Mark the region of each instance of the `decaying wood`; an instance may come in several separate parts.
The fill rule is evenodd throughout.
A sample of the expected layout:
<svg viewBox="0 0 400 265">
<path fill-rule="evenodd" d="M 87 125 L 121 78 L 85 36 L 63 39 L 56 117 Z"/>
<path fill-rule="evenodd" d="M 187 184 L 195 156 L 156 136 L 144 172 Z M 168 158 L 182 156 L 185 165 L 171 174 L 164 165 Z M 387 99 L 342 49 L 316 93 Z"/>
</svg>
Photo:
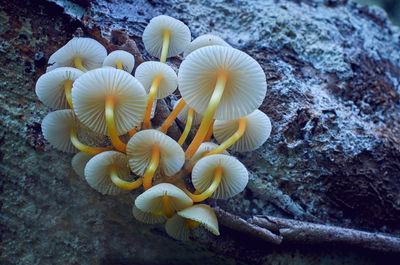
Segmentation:
<svg viewBox="0 0 400 265">
<path fill-rule="evenodd" d="M 225 226 L 234 230 L 248 234 L 274 244 L 280 244 L 282 240 L 282 237 L 275 234 L 271 232 L 267 229 L 254 225 L 235 215 L 229 213 L 225 211 L 218 207 L 215 207 L 214 210 L 217 216 L 219 223 Z"/>
<path fill-rule="evenodd" d="M 256 216 L 248 220 L 249 223 L 274 232 L 282 236 L 284 242 L 295 242 L 308 244 L 325 243 L 334 243 L 351 245 L 364 248 L 369 249 L 387 252 L 400 252 L 400 238 L 396 237 L 350 229 L 332 226 L 281 218 L 268 216 Z"/>
</svg>

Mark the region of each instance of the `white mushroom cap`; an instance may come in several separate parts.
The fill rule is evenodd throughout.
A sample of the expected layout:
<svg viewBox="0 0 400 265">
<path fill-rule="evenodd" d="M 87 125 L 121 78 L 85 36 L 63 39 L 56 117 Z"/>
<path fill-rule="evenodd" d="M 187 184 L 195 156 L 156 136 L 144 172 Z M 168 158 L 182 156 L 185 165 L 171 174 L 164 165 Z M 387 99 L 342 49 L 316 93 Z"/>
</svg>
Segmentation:
<svg viewBox="0 0 400 265">
<path fill-rule="evenodd" d="M 72 158 L 72 162 L 71 163 L 74 170 L 76 174 L 85 179 L 84 170 L 87 163 L 93 156 L 93 155 L 83 152 L 79 152 Z"/>
<path fill-rule="evenodd" d="M 61 151 L 73 153 L 78 152 L 71 142 L 70 137 L 70 131 L 72 126 L 78 126 L 78 121 L 72 109 L 68 109 L 66 110 L 58 110 L 50 113 L 43 119 L 42 124 L 42 132 L 46 140 L 48 140 L 52 146 Z"/>
<path fill-rule="evenodd" d="M 177 117 L 181 122 L 186 123 L 189 109 L 189 106 L 186 104 L 185 106 L 180 113 L 179 113 Z M 204 117 L 200 114 L 194 111 L 193 116 L 192 126 L 196 126 L 200 124 L 203 118 Z M 180 99 L 174 103 L 174 110 L 175 108 L 179 103 L 182 99 Z"/>
<path fill-rule="evenodd" d="M 172 211 L 178 211 L 187 208 L 193 204 L 192 200 L 181 190 L 175 186 L 171 184 L 167 183 L 162 183 L 152 187 L 144 192 L 136 198 L 135 202 L 135 206 L 140 210 L 145 212 L 154 213 L 159 213 L 164 211 L 163 196 L 165 195 L 169 196 L 170 206 Z"/>
<path fill-rule="evenodd" d="M 82 65 L 88 70 L 90 70 L 101 67 L 104 60 L 107 55 L 107 52 L 103 45 L 102 45 L 97 41 L 93 39 L 89 38 L 80 38 L 76 37 L 71 39 L 67 44 L 58 50 L 52 55 L 50 56 L 48 64 L 50 64 L 46 71 L 48 72 L 54 69 L 60 67 L 67 66 L 74 67 L 74 61 L 73 63 L 74 57 L 80 56 L 82 60 Z"/>
<path fill-rule="evenodd" d="M 145 48 L 148 53 L 160 59 L 163 41 L 163 30 L 170 30 L 170 36 L 169 47 L 167 55 L 167 58 L 175 56 L 183 52 L 191 40 L 191 34 L 189 28 L 182 22 L 174 18 L 165 15 L 161 15 L 151 19 L 149 23 L 146 27 L 143 33 L 142 38 Z"/>
<path fill-rule="evenodd" d="M 227 199 L 243 191 L 247 184 L 248 180 L 248 172 L 244 165 L 240 161 L 233 157 L 220 154 L 216 154 L 205 157 L 198 161 L 194 167 L 192 173 L 192 182 L 195 188 L 201 192 L 205 191 L 210 186 L 214 179 L 214 172 L 216 168 L 221 167 L 222 169 L 222 178 L 218 187 L 211 197 L 217 199 Z"/>
<path fill-rule="evenodd" d="M 190 161 L 184 166 L 188 168 L 189 167 L 195 162 L 202 158 L 203 156 L 218 147 L 218 145 L 214 143 L 210 142 L 205 142 L 201 144 L 198 149 L 190 160 Z M 225 149 L 222 153 L 222 154 L 226 155 L 230 155 L 229 154 Z"/>
<path fill-rule="evenodd" d="M 209 231 L 215 235 L 219 235 L 218 222 L 217 218 L 214 212 L 208 205 L 204 204 L 197 204 L 192 206 L 178 212 L 177 214 L 182 217 L 193 220 L 198 222 L 203 226 Z"/>
<path fill-rule="evenodd" d="M 105 117 L 105 101 L 108 96 L 115 97 L 114 119 L 118 135 L 124 134 L 131 130 L 142 122 L 146 106 L 146 93 L 141 83 L 130 74 L 122 70 L 107 67 L 93 70 L 86 73 L 76 80 L 73 85 L 72 92 L 72 100 L 75 112 L 81 122 L 96 132 L 104 135 L 108 135 Z"/>
<path fill-rule="evenodd" d="M 117 50 L 112 52 L 104 59 L 103 66 L 110 66 L 116 68 L 116 61 L 120 61 L 123 67 L 123 70 L 128 71 L 126 72 L 131 73 L 134 67 L 135 61 L 134 57 L 131 53 L 121 50 Z"/>
<path fill-rule="evenodd" d="M 138 221 L 149 224 L 153 224 L 164 223 L 167 219 L 164 215 L 162 216 L 157 216 L 151 213 L 142 211 L 139 209 L 134 205 L 132 209 L 133 215 Z"/>
<path fill-rule="evenodd" d="M 176 213 L 173 217 L 168 219 L 165 226 L 166 231 L 168 235 L 177 240 L 184 241 L 188 241 L 189 239 L 190 232 L 188 228 L 186 227 L 185 226 L 185 219 L 177 214 Z"/>
<path fill-rule="evenodd" d="M 128 159 L 129 157 L 129 164 L 133 172 L 141 176 L 143 176 L 152 158 L 152 149 L 154 145 L 160 147 L 160 156 L 159 165 L 157 171 L 162 175 L 171 176 L 180 170 L 184 163 L 184 152 L 178 143 L 170 137 L 154 129 L 149 129 L 147 130 L 143 130 L 135 134 L 129 141 L 126 148 Z"/>
<path fill-rule="evenodd" d="M 270 120 L 267 115 L 259 110 L 255 110 L 255 111 L 245 117 L 246 119 L 246 128 L 244 133 L 241 138 L 230 147 L 231 150 L 239 152 L 247 152 L 252 151 L 258 148 L 269 138 L 271 131 L 271 124 Z M 238 127 L 238 120 L 231 120 L 227 121 L 221 120 L 216 120 L 213 127 L 213 132 L 216 139 L 220 144 L 226 140 L 230 137 L 237 131 Z"/>
<path fill-rule="evenodd" d="M 64 81 L 74 81 L 84 73 L 78 69 L 70 67 L 62 67 L 46 73 L 41 76 L 38 80 L 36 84 L 35 91 L 39 99 L 46 105 L 53 108 L 58 109 L 63 109 L 70 108 L 66 98 L 64 90 Z"/>
<path fill-rule="evenodd" d="M 187 104 L 200 114 L 204 114 L 214 90 L 218 74 L 225 71 L 228 75 L 228 79 L 219 105 L 215 113 L 214 119 L 225 120 L 230 120 L 242 117 L 252 112 L 260 106 L 265 96 L 267 87 L 265 75 L 260 65 L 251 57 L 245 53 L 233 48 L 218 46 L 207 46 L 194 51 L 181 63 L 178 76 L 178 83 L 181 94 Z"/>
<path fill-rule="evenodd" d="M 231 46 L 218 36 L 210 34 L 206 34 L 198 37 L 191 42 L 187 47 L 184 52 L 184 57 L 186 57 L 193 51 L 206 46 L 218 45 L 221 46 L 231 47 Z"/>
<path fill-rule="evenodd" d="M 111 166 L 116 165 L 117 169 L 118 177 L 124 180 L 128 180 L 130 173 L 128 165 L 128 161 L 125 154 L 115 151 L 105 151 L 93 157 L 86 165 L 84 173 L 86 180 L 91 187 L 99 192 L 103 194 L 114 195 L 124 192 L 124 190 L 116 186 L 112 181 L 110 177 L 110 172 Z"/>
<path fill-rule="evenodd" d="M 152 61 L 148 61 L 143 63 L 138 66 L 135 72 L 135 77 L 142 83 L 148 95 L 149 91 L 150 93 L 150 88 L 155 77 L 158 75 L 162 76 L 162 79 L 158 87 L 156 94 L 155 99 L 161 99 L 171 94 L 176 90 L 178 83 L 177 76 L 175 72 L 171 67 L 164 63 Z"/>
</svg>

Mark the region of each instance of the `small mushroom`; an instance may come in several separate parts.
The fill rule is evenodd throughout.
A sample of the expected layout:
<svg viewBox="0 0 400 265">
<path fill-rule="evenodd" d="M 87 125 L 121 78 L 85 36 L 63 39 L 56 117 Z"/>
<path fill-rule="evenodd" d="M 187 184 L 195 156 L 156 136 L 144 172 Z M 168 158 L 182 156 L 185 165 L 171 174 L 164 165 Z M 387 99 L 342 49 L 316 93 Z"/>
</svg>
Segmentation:
<svg viewBox="0 0 400 265">
<path fill-rule="evenodd" d="M 121 193 L 124 190 L 132 190 L 139 187 L 142 183 L 142 179 L 140 178 L 133 182 L 126 181 L 130 175 L 127 158 L 125 154 L 115 151 L 108 151 L 99 154 L 90 159 L 86 165 L 84 173 L 87 182 L 92 188 L 103 194 L 114 195 Z"/>
<path fill-rule="evenodd" d="M 145 190 L 149 189 L 151 186 L 153 176 L 157 170 L 163 175 L 170 176 L 178 172 L 182 168 L 184 161 L 184 153 L 181 147 L 170 137 L 156 130 L 148 129 L 149 130 L 144 130 L 137 133 L 130 139 L 127 145 L 127 153 L 129 160 L 129 164 L 133 172 L 143 177 L 143 185 Z"/>
<path fill-rule="evenodd" d="M 259 110 L 256 110 L 248 115 L 237 120 L 217 120 L 214 124 L 214 136 L 220 144 L 219 148 L 212 151 L 210 154 L 216 154 L 228 148 L 234 151 L 241 152 L 247 152 L 252 151 L 260 147 L 268 138 L 271 132 L 271 122 L 267 115 Z"/>
<path fill-rule="evenodd" d="M 74 81 L 84 73 L 80 70 L 70 67 L 61 67 L 46 73 L 41 76 L 38 80 L 36 84 L 35 90 L 36 94 L 41 101 L 46 105 L 53 108 L 58 109 L 65 109 L 69 107 L 72 109 L 71 89 Z"/>
<path fill-rule="evenodd" d="M 75 81 L 72 90 L 72 101 L 74 106 L 74 110 L 80 121 L 94 131 L 104 135 L 109 135 L 112 143 L 118 151 L 125 152 L 126 145 L 119 139 L 119 135 L 122 135 L 132 130 L 141 123 L 144 113 L 146 105 L 146 94 L 142 85 L 138 80 L 128 73 L 124 71 L 112 68 L 100 68 L 88 72 Z"/>
<path fill-rule="evenodd" d="M 203 47 L 215 45 L 230 47 L 232 47 L 231 46 L 218 36 L 211 34 L 206 34 L 198 37 L 191 42 L 187 47 L 184 52 L 184 57 L 186 57 L 193 51 Z"/>
<path fill-rule="evenodd" d="M 185 189 L 185 193 L 195 202 L 202 201 L 211 196 L 212 198 L 219 199 L 227 199 L 237 194 L 243 190 L 247 184 L 248 180 L 248 172 L 244 165 L 238 160 L 230 156 L 219 154 L 218 154 L 205 157 L 199 160 L 194 167 L 192 173 L 192 182 L 195 189 L 202 193 L 198 194 L 192 194 Z"/>
<path fill-rule="evenodd" d="M 165 63 L 167 58 L 175 56 L 183 52 L 184 50 L 190 42 L 191 38 L 191 34 L 189 28 L 182 22 L 174 18 L 165 15 L 161 15 L 151 19 L 149 23 L 146 27 L 143 33 L 142 38 L 145 48 L 150 54 L 160 59 L 161 63 Z"/>
<path fill-rule="evenodd" d="M 107 55 L 103 62 L 103 67 L 106 66 L 114 67 L 115 68 L 126 71 L 126 72 L 131 73 L 134 67 L 135 61 L 134 57 L 131 53 L 121 50 L 116 50 Z"/>
<path fill-rule="evenodd" d="M 185 241 L 189 239 L 189 233 L 190 229 L 194 229 L 198 227 L 198 226 L 202 226 L 215 235 L 219 236 L 218 222 L 217 218 L 214 212 L 208 205 L 202 204 L 197 204 L 180 211 L 175 215 L 171 218 L 167 220 L 165 227 L 168 234 L 175 239 Z"/>
<path fill-rule="evenodd" d="M 177 86 L 177 76 L 174 70 L 169 66 L 163 63 L 159 62 L 144 62 L 138 66 L 135 72 L 135 77 L 141 82 L 145 89 L 148 95 L 147 100 L 147 104 L 143 126 L 145 130 L 149 128 L 152 107 L 155 99 L 161 99 L 166 97 L 171 94 L 176 90 Z"/>
<path fill-rule="evenodd" d="M 151 213 L 158 215 L 165 215 L 169 218 L 171 218 L 175 211 L 179 211 L 188 207 L 193 204 L 192 200 L 181 190 L 175 186 L 171 184 L 167 183 L 162 183 L 152 187 L 144 192 L 136 198 L 135 202 L 135 206 L 140 210 L 144 212 Z"/>
<path fill-rule="evenodd" d="M 214 118 L 224 120 L 236 119 L 245 116 L 258 108 L 264 99 L 267 87 L 265 75 L 261 67 L 255 60 L 245 53 L 233 48 L 218 46 L 208 46 L 196 50 L 189 55 L 182 63 L 179 70 L 178 79 L 179 89 L 184 100 L 197 112 L 204 115 L 202 122 L 192 142 L 185 153 L 187 161 L 191 158 L 205 137 Z"/>
<path fill-rule="evenodd" d="M 133 215 L 138 221 L 148 224 L 154 224 L 163 223 L 168 219 L 163 215 L 156 215 L 152 213 L 146 212 L 143 211 L 139 209 L 134 205 L 132 209 Z"/>
<path fill-rule="evenodd" d="M 103 45 L 102 45 L 97 41 L 93 39 L 89 38 L 84 38 L 76 37 L 72 39 L 65 45 L 50 56 L 48 64 L 49 64 L 46 71 L 48 72 L 55 69 L 59 67 L 68 66 L 77 68 L 85 72 L 89 70 L 95 69 L 101 67 L 104 60 L 107 55 L 107 52 Z"/>
<path fill-rule="evenodd" d="M 72 109 L 66 110 L 58 110 L 50 113 L 43 119 L 42 124 L 42 131 L 44 136 L 50 143 L 53 146 L 61 151 L 74 153 L 78 150 L 84 152 L 94 155 L 111 149 L 108 147 L 91 147 L 84 144 L 79 140 L 77 135 L 78 127 L 80 126 L 79 122 L 74 113 Z"/>
<path fill-rule="evenodd" d="M 72 167 L 76 174 L 81 177 L 85 179 L 84 170 L 87 163 L 93 156 L 93 155 L 84 152 L 80 152 L 76 154 L 75 154 L 71 161 Z"/>
</svg>

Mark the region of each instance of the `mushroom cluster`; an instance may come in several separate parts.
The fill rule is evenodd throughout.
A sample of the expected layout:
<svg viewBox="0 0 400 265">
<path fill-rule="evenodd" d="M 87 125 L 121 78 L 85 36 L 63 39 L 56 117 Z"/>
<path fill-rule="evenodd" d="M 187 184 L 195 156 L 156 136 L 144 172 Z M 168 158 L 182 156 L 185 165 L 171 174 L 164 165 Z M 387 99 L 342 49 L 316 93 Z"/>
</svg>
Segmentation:
<svg viewBox="0 0 400 265">
<path fill-rule="evenodd" d="M 270 119 L 258 109 L 264 99 L 267 87 L 265 75 L 259 64 L 249 55 L 232 47 L 219 37 L 209 34 L 201 36 L 191 42 L 191 32 L 184 23 L 168 16 L 162 15 L 152 19 L 143 32 L 143 41 L 146 51 L 160 60 L 144 62 L 137 67 L 133 77 L 131 73 L 135 63 L 133 55 L 125 51 L 114 51 L 107 55 L 106 49 L 96 40 L 88 38 L 74 38 L 50 57 L 47 72 L 39 78 L 36 84 L 36 94 L 43 103 L 56 110 L 45 117 L 42 123 L 43 136 L 56 148 L 65 152 L 77 153 L 72 160 L 72 165 L 77 174 L 85 178 L 90 187 L 103 194 L 113 195 L 139 188 L 141 192 L 133 204 L 133 214 L 136 219 L 149 224 L 164 223 L 167 233 L 174 238 L 187 241 L 191 230 L 201 225 L 215 235 L 219 235 L 217 218 L 211 207 L 203 202 L 208 198 L 227 199 L 243 191 L 248 181 L 248 170 L 239 160 L 229 154 L 227 149 L 237 152 L 247 152 L 257 149 L 267 140 L 271 131 Z M 172 94 L 178 87 L 181 97 L 170 114 L 159 128 L 153 128 L 151 120 L 155 112 L 156 101 Z M 80 140 L 79 135 L 82 129 L 108 140 L 109 146 L 92 146 Z M 176 118 L 187 124 L 177 142 L 165 133 Z M 178 75 L 166 62 L 167 58 L 176 56 L 184 52 L 184 58 L 180 66 Z M 197 131 L 189 143 L 188 134 L 195 126 Z"/>
</svg>

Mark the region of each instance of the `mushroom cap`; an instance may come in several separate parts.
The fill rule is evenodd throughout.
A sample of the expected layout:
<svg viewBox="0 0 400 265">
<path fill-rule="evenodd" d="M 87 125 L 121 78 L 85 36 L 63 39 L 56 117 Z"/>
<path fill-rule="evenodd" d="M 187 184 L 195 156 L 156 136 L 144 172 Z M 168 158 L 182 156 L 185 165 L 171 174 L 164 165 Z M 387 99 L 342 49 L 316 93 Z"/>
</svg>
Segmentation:
<svg viewBox="0 0 400 265">
<path fill-rule="evenodd" d="M 106 151 L 97 155 L 90 159 L 86 165 L 84 172 L 86 180 L 91 187 L 99 192 L 103 194 L 114 195 L 124 192 L 124 190 L 116 186 L 112 181 L 110 177 L 110 167 L 115 164 L 117 168 L 118 177 L 124 180 L 128 180 L 130 174 L 127 157 L 122 153 L 115 151 Z"/>
<path fill-rule="evenodd" d="M 187 208 L 193 204 L 192 200 L 180 189 L 173 185 L 168 183 L 162 183 L 152 187 L 144 192 L 136 198 L 135 202 L 135 206 L 140 210 L 145 212 L 154 213 L 164 212 L 163 196 L 168 194 L 170 202 L 170 206 L 173 211 L 178 211 Z"/>
<path fill-rule="evenodd" d="M 218 36 L 211 34 L 205 34 L 198 37 L 191 42 L 187 47 L 184 52 L 184 57 L 186 57 L 193 51 L 203 47 L 215 45 L 230 47 L 232 47 L 231 46 Z"/>
<path fill-rule="evenodd" d="M 131 130 L 142 122 L 146 106 L 146 93 L 141 83 L 130 74 L 122 70 L 107 67 L 93 70 L 86 73 L 76 80 L 73 85 L 72 92 L 72 100 L 75 112 L 81 122 L 96 132 L 104 135 L 108 134 L 105 117 L 105 102 L 107 97 L 111 96 L 115 98 L 114 119 L 118 135 L 124 134 Z"/>
<path fill-rule="evenodd" d="M 216 154 L 205 157 L 198 161 L 196 165 L 193 167 L 192 176 L 192 182 L 195 188 L 201 192 L 205 191 L 210 186 L 214 179 L 214 170 L 219 167 L 222 167 L 222 176 L 221 181 L 218 187 L 211 197 L 217 199 L 227 199 L 243 191 L 247 184 L 248 180 L 248 172 L 244 165 L 240 161 L 233 157 L 220 154 Z"/>
<path fill-rule="evenodd" d="M 70 131 L 72 126 L 78 126 L 78 121 L 72 109 L 67 109 L 65 110 L 58 110 L 50 113 L 43 119 L 42 124 L 42 132 L 45 138 L 45 139 L 49 141 L 51 145 L 57 149 L 65 152 L 74 153 L 78 151 L 71 142 L 70 137 Z"/>
<path fill-rule="evenodd" d="M 134 205 L 132 209 L 133 215 L 138 221 L 149 224 L 154 224 L 163 223 L 168 219 L 164 216 L 157 216 L 153 214 L 148 212 L 144 212 L 139 209 Z"/>
<path fill-rule="evenodd" d="M 218 145 L 214 143 L 210 142 L 203 142 L 199 147 L 193 156 L 185 166 L 186 167 L 188 168 L 189 167 L 195 162 L 202 158 L 204 155 L 208 153 L 214 149 L 218 147 Z M 229 155 L 229 154 L 225 149 L 222 153 L 222 154 L 230 156 Z"/>
<path fill-rule="evenodd" d="M 76 174 L 85 179 L 84 170 L 87 163 L 93 156 L 93 155 L 84 152 L 80 152 L 76 154 L 75 154 L 71 161 L 72 167 Z"/>
<path fill-rule="evenodd" d="M 178 143 L 170 137 L 159 131 L 152 129 L 148 129 L 136 133 L 128 142 L 126 149 L 130 167 L 133 172 L 141 176 L 143 176 L 152 158 L 152 150 L 153 146 L 160 146 L 160 156 L 159 165 L 157 171 L 160 174 L 170 176 L 174 174 L 180 170 L 184 163 L 184 152 Z"/>
<path fill-rule="evenodd" d="M 74 81 L 84 73 L 80 70 L 75 68 L 69 67 L 61 67 L 46 73 L 41 76 L 38 80 L 36 84 L 35 91 L 37 95 L 41 102 L 50 107 L 57 109 L 65 109 L 70 108 L 65 95 L 64 82 L 67 81 Z"/>
<path fill-rule="evenodd" d="M 107 52 L 103 45 L 102 45 L 97 41 L 93 39 L 89 38 L 74 37 L 65 45 L 50 56 L 48 63 L 51 66 L 48 66 L 46 71 L 48 72 L 55 69 L 59 67 L 67 66 L 74 67 L 74 61 L 73 63 L 74 57 L 80 56 L 82 60 L 82 65 L 88 70 L 90 70 L 101 67 L 104 60 L 107 55 Z"/>
<path fill-rule="evenodd" d="M 197 204 L 192 206 L 178 212 L 177 213 L 178 215 L 187 219 L 190 219 L 198 222 L 203 226 L 209 231 L 215 235 L 219 235 L 218 222 L 217 218 L 214 212 L 211 208 L 211 207 L 205 204 Z"/>
<path fill-rule="evenodd" d="M 185 218 L 182 217 L 176 214 L 174 216 L 168 219 L 165 225 L 165 228 L 168 235 L 177 240 L 184 241 L 188 241 L 190 233 L 189 229 L 185 227 Z"/>
<path fill-rule="evenodd" d="M 189 106 L 186 104 L 185 106 L 180 113 L 179 113 L 177 117 L 181 122 L 186 123 L 189 109 Z M 200 124 L 203 118 L 203 116 L 195 111 L 194 110 L 193 117 L 192 126 L 196 126 Z M 174 109 L 179 103 L 182 99 L 180 99 L 174 103 Z"/>
<path fill-rule="evenodd" d="M 178 83 L 181 94 L 187 104 L 200 114 L 204 114 L 215 88 L 217 78 L 219 73 L 224 72 L 228 74 L 228 79 L 220 102 L 214 116 L 215 119 L 224 120 L 230 120 L 239 118 L 247 115 L 259 107 L 263 101 L 267 88 L 265 75 L 260 65 L 251 57 L 245 53 L 236 49 L 220 46 L 207 46 L 194 51 L 181 63 L 178 75 Z"/>
<path fill-rule="evenodd" d="M 169 47 L 167 55 L 167 58 L 175 56 L 183 52 L 191 40 L 191 34 L 189 28 L 182 22 L 174 18 L 165 15 L 161 15 L 151 19 L 149 23 L 146 27 L 143 33 L 142 38 L 145 48 L 149 54 L 160 59 L 163 42 L 163 30 L 170 30 L 170 36 Z"/>
<path fill-rule="evenodd" d="M 110 66 L 114 68 L 116 68 L 116 63 L 117 61 L 121 61 L 123 68 L 126 72 L 131 73 L 134 67 L 135 61 L 134 57 L 131 53 L 121 50 L 116 50 L 107 55 L 103 62 L 103 67 L 106 66 Z"/>
<path fill-rule="evenodd" d="M 241 138 L 228 149 L 239 152 L 247 152 L 252 151 L 258 148 L 267 140 L 270 135 L 271 131 L 271 124 L 270 120 L 266 114 L 257 109 L 253 112 L 245 117 L 246 119 L 246 128 L 244 133 Z M 238 127 L 238 120 L 230 120 L 226 121 L 222 120 L 216 120 L 213 127 L 213 132 L 214 136 L 219 143 L 223 142 L 230 137 L 237 131 Z"/>
<path fill-rule="evenodd" d="M 152 61 L 148 61 L 143 63 L 138 66 L 135 72 L 135 77 L 141 82 L 145 89 L 147 94 L 150 92 L 150 88 L 155 77 L 158 75 L 162 76 L 162 79 L 158 87 L 155 97 L 155 99 L 161 99 L 171 94 L 176 90 L 178 83 L 177 76 L 175 72 L 171 67 L 164 63 Z"/>
</svg>

